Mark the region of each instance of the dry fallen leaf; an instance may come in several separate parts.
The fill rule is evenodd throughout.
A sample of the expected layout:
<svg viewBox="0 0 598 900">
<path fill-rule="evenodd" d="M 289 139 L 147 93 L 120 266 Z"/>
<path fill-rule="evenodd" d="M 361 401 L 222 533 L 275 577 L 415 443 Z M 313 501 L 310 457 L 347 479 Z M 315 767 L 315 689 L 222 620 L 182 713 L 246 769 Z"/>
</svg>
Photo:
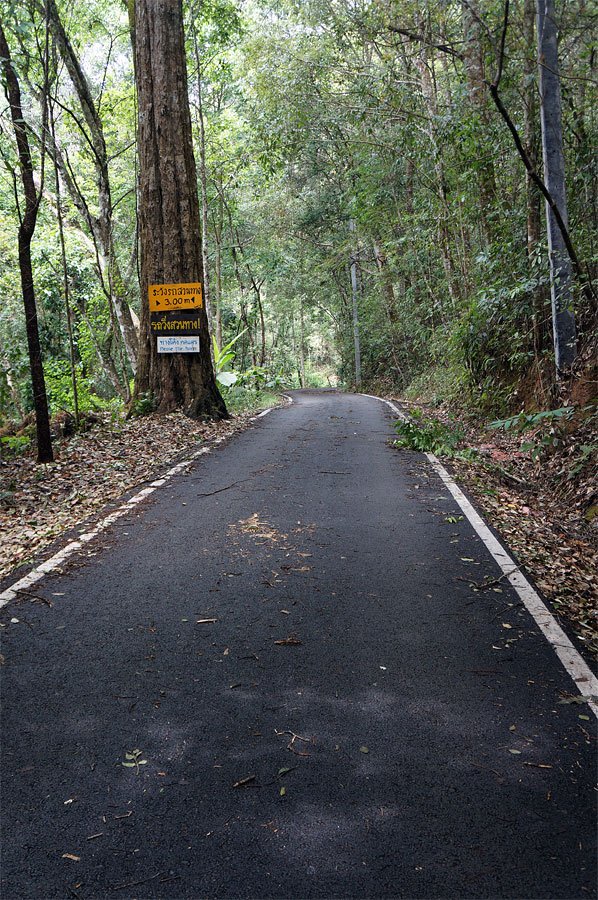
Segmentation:
<svg viewBox="0 0 598 900">
<path fill-rule="evenodd" d="M 282 639 L 274 641 L 275 645 L 294 646 L 302 645 L 302 641 L 297 638 L 293 636 L 289 636 L 289 637 Z"/>
<path fill-rule="evenodd" d="M 68 859 L 76 862 L 80 861 L 81 857 L 70 853 L 64 853 L 63 855 L 62 853 L 62 858 Z"/>
<path fill-rule="evenodd" d="M 97 414 L 98 421 L 89 429 L 71 436 L 58 438 L 54 443 L 56 462 L 41 469 L 36 463 L 33 448 L 25 454 L 3 457 L 3 481 L 17 486 L 0 498 L 0 530 L 5 538 L 0 544 L 0 578 L 51 543 L 59 534 L 83 522 L 112 500 L 119 498 L 126 492 L 156 477 L 159 469 L 181 454 L 196 449 L 198 439 L 208 444 L 215 439 L 226 438 L 242 430 L 251 421 L 252 413 L 235 414 L 230 420 L 206 423 L 187 419 L 181 411 L 164 415 L 152 415 L 113 422 L 110 414 Z"/>
</svg>

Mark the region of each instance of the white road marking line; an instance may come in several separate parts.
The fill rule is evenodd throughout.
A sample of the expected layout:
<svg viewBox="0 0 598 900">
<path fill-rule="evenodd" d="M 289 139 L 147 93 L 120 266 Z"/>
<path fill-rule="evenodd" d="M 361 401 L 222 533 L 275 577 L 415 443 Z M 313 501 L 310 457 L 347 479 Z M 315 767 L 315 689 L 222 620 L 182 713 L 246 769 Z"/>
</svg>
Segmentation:
<svg viewBox="0 0 598 900">
<path fill-rule="evenodd" d="M 57 570 L 66 560 L 99 534 L 145 499 L 174 476 L 178 474 L 191 465 L 195 459 L 210 452 L 210 447 L 204 447 L 195 452 L 187 459 L 170 468 L 163 477 L 154 481 L 147 487 L 143 489 L 103 519 L 91 530 L 80 535 L 77 540 L 71 542 L 47 560 L 42 563 L 25 576 L 0 593 L 0 609 L 18 595 L 19 591 L 25 590 L 45 576 Z"/>
<path fill-rule="evenodd" d="M 598 680 L 580 654 L 558 624 L 554 617 L 531 584 L 519 570 L 517 564 L 502 546 L 451 476 L 433 453 L 426 453 L 425 455 L 503 573 L 511 584 L 543 634 L 553 648 L 559 659 L 583 696 L 588 698 L 587 704 L 598 719 Z M 406 416 L 395 404 L 382 398 L 375 398 L 385 403 L 401 418 L 405 420 Z"/>
<path fill-rule="evenodd" d="M 90 531 L 80 535 L 77 540 L 71 542 L 54 555 L 0 593 L 0 609 L 18 595 L 19 591 L 25 590 L 38 581 L 44 576 L 55 571 L 73 554 L 82 549 L 83 546 L 149 496 L 158 488 L 166 484 L 168 480 L 190 466 L 196 458 L 211 452 L 210 447 L 203 447 L 194 453 L 188 458 L 169 469 L 164 476 L 152 482 L 109 515 L 102 520 Z M 277 407 L 270 407 L 250 421 L 263 417 Z M 220 444 L 225 438 L 221 437 L 215 440 L 214 444 Z M 291 402 L 292 398 L 286 397 Z"/>
<path fill-rule="evenodd" d="M 282 407 L 276 406 L 266 408 L 266 409 L 250 419 L 252 422 L 264 417 L 273 411 Z M 293 398 L 288 395 L 282 394 L 281 396 L 285 398 L 288 402 L 290 406 L 294 403 Z"/>
<path fill-rule="evenodd" d="M 390 407 L 396 414 L 401 420 L 407 421 L 407 417 L 393 402 L 377 396 L 373 395 L 366 394 L 362 394 L 362 395 L 379 401 L 384 403 Z"/>
</svg>

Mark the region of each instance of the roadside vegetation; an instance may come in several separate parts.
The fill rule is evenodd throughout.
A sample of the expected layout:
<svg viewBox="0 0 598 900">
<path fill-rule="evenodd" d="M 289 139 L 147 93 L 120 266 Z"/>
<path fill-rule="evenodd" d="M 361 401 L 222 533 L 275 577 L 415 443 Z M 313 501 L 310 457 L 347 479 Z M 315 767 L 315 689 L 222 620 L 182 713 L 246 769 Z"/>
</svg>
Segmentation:
<svg viewBox="0 0 598 900">
<path fill-rule="evenodd" d="M 189 187 L 199 205 L 205 322 L 195 364 L 209 374 L 212 409 L 234 415 L 225 432 L 291 387 L 340 387 L 402 398 L 415 415 L 397 434 L 399 445 L 444 454 L 494 517 L 511 541 L 529 547 L 533 533 L 554 535 L 539 553 L 538 585 L 568 609 L 585 629 L 588 591 L 595 586 L 581 560 L 596 540 L 596 403 L 598 371 L 596 278 L 598 219 L 595 80 L 592 12 L 586 3 L 542 4 L 543 20 L 533 2 L 375 2 L 187 0 L 177 8 L 184 34 L 177 73 L 186 72 L 197 182 Z M 145 431 L 162 449 L 161 461 L 204 434 L 201 398 L 193 398 L 197 423 L 179 418 L 177 392 L 165 399 L 149 359 L 148 303 L 140 287 L 149 254 L 142 249 L 160 214 L 142 196 L 138 108 L 144 104 L 142 63 L 125 6 L 116 0 L 4 2 L 0 15 L 2 94 L 0 120 L 0 509 L 19 551 L 7 552 L 6 567 L 27 559 L 43 519 L 35 506 L 79 506 L 86 516 L 106 487 L 88 490 L 91 506 L 81 502 L 84 467 L 103 470 L 93 448 L 98 441 L 128 474 L 112 481 L 121 492 L 147 476 L 157 456 L 137 438 Z M 560 153 L 565 174 L 542 163 Z M 53 538 L 62 511 L 45 536 Z M 35 458 L 54 464 L 37 470 Z M 141 16 L 144 1 L 129 5 Z"/>
<path fill-rule="evenodd" d="M 598 576 L 595 563 L 598 546 L 598 485 L 596 481 L 596 462 L 598 458 L 598 405 L 588 403 L 581 409 L 569 406 L 533 414 L 525 413 L 491 422 L 452 407 L 402 401 L 410 419 L 396 423 L 397 439 L 394 443 L 400 449 L 420 450 L 438 455 L 464 487 L 491 524 L 502 536 L 548 602 L 556 616 L 573 631 L 582 648 L 595 659 L 598 653 L 598 620 L 595 601 L 598 593 Z"/>
</svg>

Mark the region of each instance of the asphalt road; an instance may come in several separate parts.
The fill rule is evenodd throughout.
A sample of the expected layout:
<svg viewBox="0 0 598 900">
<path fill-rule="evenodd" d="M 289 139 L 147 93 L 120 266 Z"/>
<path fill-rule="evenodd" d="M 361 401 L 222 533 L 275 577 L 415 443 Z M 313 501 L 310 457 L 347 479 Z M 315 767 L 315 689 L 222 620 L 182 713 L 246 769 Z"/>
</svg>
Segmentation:
<svg viewBox="0 0 598 900">
<path fill-rule="evenodd" d="M 165 485 L 71 560 L 60 575 L 48 576 L 31 591 L 53 605 L 27 598 L 2 610 L 4 664 L 2 672 L 2 898 L 318 898 L 583 898 L 595 896 L 593 752 L 586 706 L 558 702 L 577 691 L 509 584 L 500 581 L 492 591 L 473 592 L 470 583 L 498 577 L 496 566 L 466 520 L 459 520 L 460 511 L 423 456 L 390 449 L 393 414 L 373 398 L 302 391 L 292 406 L 275 411 Z"/>
</svg>

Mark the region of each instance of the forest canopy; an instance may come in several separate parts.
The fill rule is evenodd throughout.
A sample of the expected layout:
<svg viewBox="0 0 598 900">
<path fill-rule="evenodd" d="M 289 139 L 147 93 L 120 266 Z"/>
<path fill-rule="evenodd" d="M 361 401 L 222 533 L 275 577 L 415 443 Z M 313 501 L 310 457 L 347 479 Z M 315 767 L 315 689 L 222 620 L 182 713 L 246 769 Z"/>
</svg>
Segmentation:
<svg viewBox="0 0 598 900">
<path fill-rule="evenodd" d="M 470 0 L 280 0 L 194 0 L 183 5 L 188 90 L 201 217 L 205 297 L 213 347 L 206 342 L 227 406 L 242 405 L 247 392 L 284 386 L 365 386 L 466 403 L 494 414 L 553 407 L 564 377 L 583 400 L 595 361 L 596 302 L 592 287 L 597 259 L 595 20 L 587 2 L 545 4 L 558 36 L 558 117 L 561 125 L 567 207 L 553 234 L 565 238 L 564 254 L 550 266 L 545 203 L 558 193 L 542 160 L 542 124 L 549 87 L 541 88 L 537 3 Z M 140 346 L 138 113 L 134 59 L 134 6 L 111 0 L 0 0 L 4 41 L 0 119 L 0 425 L 27 418 L 34 401 L 19 264 L 19 242 L 28 205 L 19 132 L 27 137 L 33 179 L 29 191 L 37 218 L 31 238 L 31 264 L 45 385 L 51 414 L 153 409 L 153 396 L 133 388 Z M 575 334 L 564 343 L 575 351 L 556 372 L 551 281 Z M 14 115 L 11 82 L 19 82 L 22 116 Z"/>
</svg>

